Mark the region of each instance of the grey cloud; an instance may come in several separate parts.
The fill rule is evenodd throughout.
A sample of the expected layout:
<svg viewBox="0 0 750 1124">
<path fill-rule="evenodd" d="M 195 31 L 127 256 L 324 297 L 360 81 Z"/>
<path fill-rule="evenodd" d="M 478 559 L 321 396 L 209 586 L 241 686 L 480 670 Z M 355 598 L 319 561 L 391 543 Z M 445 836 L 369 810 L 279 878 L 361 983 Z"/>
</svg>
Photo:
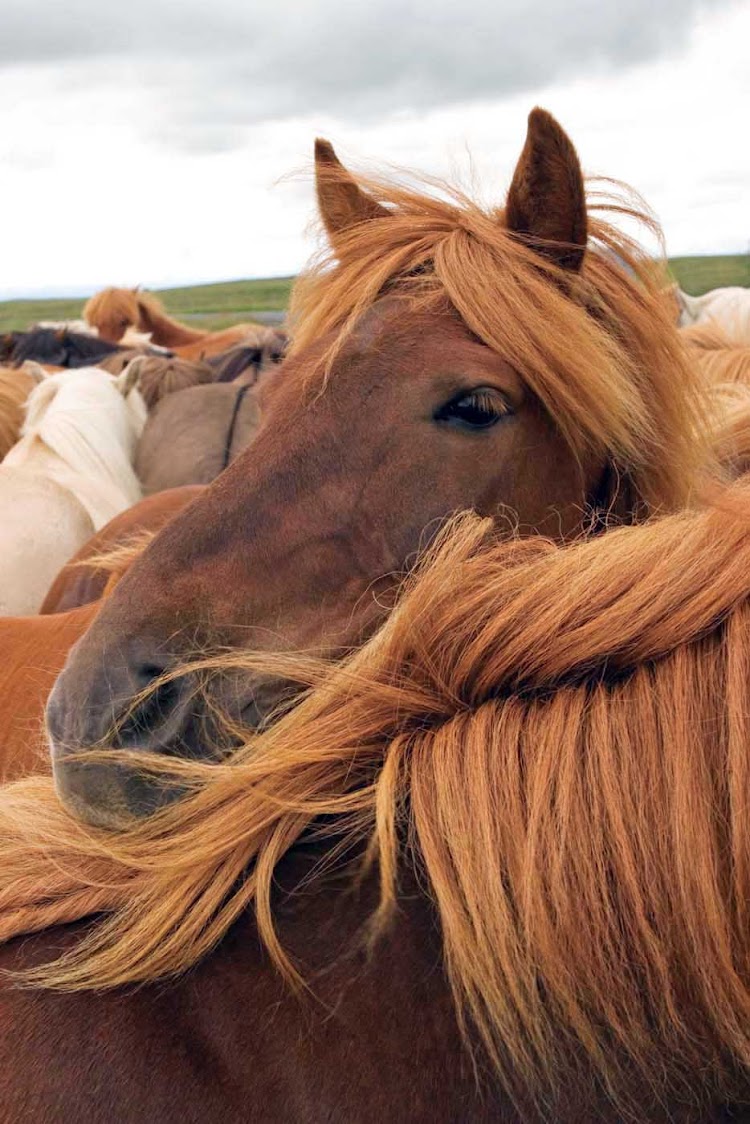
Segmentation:
<svg viewBox="0 0 750 1124">
<path fill-rule="evenodd" d="M 124 67 L 150 95 L 154 118 L 144 125 L 155 139 L 184 150 L 220 151 L 240 142 L 246 128 L 259 121 L 321 112 L 361 121 L 400 110 L 416 110 L 519 93 L 530 88 L 591 73 L 618 70 L 683 48 L 698 13 L 728 4 L 730 0 L 494 0 L 367 0 L 277 0 L 264 6 L 250 0 L 130 0 L 126 4 L 104 5 L 98 0 L 35 0 L 3 0 L 0 22 L 0 65 L 62 62 L 68 73 L 108 60 L 114 68 Z"/>
</svg>

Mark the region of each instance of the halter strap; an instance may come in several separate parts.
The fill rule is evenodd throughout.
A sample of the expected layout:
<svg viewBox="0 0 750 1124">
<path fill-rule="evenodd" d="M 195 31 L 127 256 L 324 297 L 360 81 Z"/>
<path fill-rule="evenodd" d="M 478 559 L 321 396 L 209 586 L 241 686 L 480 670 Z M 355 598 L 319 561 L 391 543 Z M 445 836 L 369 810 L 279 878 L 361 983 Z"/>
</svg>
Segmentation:
<svg viewBox="0 0 750 1124">
<path fill-rule="evenodd" d="M 237 419 L 242 402 L 246 393 L 251 388 L 251 384 L 247 383 L 240 387 L 234 401 L 232 413 L 227 433 L 222 461 L 221 471 L 227 468 L 230 461 L 231 447 L 233 442 Z"/>
</svg>

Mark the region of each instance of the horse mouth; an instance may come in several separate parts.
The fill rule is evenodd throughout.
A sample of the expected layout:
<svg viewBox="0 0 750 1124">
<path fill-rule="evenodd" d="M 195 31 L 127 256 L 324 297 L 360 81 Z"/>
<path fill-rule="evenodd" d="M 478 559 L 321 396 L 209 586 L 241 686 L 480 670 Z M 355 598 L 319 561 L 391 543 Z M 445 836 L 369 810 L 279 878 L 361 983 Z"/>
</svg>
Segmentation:
<svg viewBox="0 0 750 1124">
<path fill-rule="evenodd" d="M 182 783 L 169 769 L 170 758 L 210 765 L 224 762 L 275 721 L 281 704 L 288 709 L 298 691 L 249 689 L 230 701 L 204 694 L 198 689 L 172 691 L 168 683 L 131 710 L 116 724 L 114 736 L 90 746 L 78 736 L 71 736 L 48 714 L 48 736 L 55 784 L 60 800 L 77 819 L 96 827 L 119 830 L 151 816 L 189 794 L 191 787 Z M 152 769 L 145 761 L 146 756 L 154 761 Z M 128 755 L 138 755 L 139 760 L 128 761 Z"/>
</svg>

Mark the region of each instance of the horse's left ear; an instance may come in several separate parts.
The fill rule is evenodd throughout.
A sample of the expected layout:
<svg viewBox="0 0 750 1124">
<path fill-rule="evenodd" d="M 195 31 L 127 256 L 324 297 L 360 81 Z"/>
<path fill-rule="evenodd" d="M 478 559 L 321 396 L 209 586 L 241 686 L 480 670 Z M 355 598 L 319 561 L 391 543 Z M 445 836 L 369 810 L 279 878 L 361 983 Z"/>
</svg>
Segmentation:
<svg viewBox="0 0 750 1124">
<path fill-rule="evenodd" d="M 47 370 L 40 364 L 36 361 L 32 360 L 25 360 L 22 365 L 22 370 L 33 378 L 37 384 L 42 382 L 49 376 Z"/>
<path fill-rule="evenodd" d="M 122 395 L 126 398 L 132 389 L 137 385 L 145 359 L 143 356 L 138 356 L 129 363 L 115 380 L 115 385 Z"/>
<path fill-rule="evenodd" d="M 552 115 L 537 106 L 529 115 L 526 141 L 514 174 L 506 201 L 505 220 L 507 228 L 526 242 L 541 255 L 568 271 L 577 272 L 583 263 L 587 238 L 587 216 L 583 176 L 576 150 L 565 132 Z"/>
<path fill-rule="evenodd" d="M 355 180 L 338 159 L 332 145 L 326 140 L 317 137 L 315 144 L 315 161 L 316 187 L 319 211 L 334 249 L 338 235 L 357 225 L 375 218 L 388 217 L 389 211 L 359 187 Z"/>
</svg>

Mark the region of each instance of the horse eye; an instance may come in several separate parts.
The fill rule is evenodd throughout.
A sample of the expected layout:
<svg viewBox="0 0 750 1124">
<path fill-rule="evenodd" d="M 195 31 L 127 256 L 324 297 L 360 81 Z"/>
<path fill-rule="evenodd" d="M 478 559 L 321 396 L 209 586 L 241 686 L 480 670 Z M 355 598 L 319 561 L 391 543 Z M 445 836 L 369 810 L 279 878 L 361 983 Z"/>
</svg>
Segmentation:
<svg viewBox="0 0 750 1124">
<path fill-rule="evenodd" d="M 492 427 L 503 418 L 512 415 L 513 411 L 507 401 L 495 388 L 481 387 L 467 393 L 463 393 L 453 398 L 436 412 L 435 420 L 446 422 L 450 424 L 473 429 L 484 429 Z"/>
</svg>

